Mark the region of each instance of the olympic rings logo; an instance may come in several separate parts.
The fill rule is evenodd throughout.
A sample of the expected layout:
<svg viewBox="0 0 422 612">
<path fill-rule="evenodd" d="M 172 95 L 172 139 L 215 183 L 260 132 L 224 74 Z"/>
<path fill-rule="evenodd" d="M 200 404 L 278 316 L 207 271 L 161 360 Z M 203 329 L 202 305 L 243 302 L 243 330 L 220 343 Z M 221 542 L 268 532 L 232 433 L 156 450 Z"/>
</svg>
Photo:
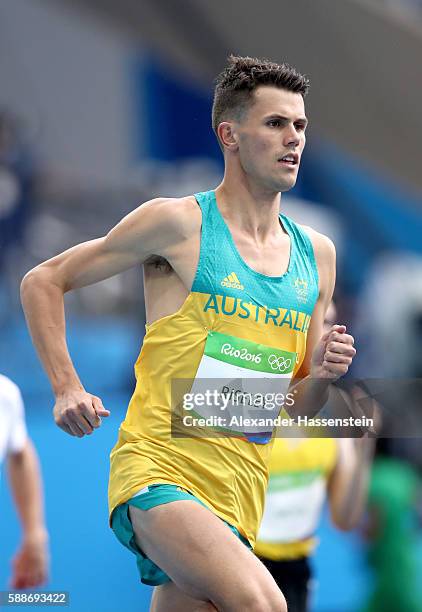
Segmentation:
<svg viewBox="0 0 422 612">
<path fill-rule="evenodd" d="M 273 370 L 279 370 L 280 372 L 284 372 L 290 368 L 292 362 L 290 358 L 286 358 L 281 356 L 277 358 L 277 356 L 273 354 L 268 357 L 268 362 L 269 364 Z"/>
</svg>

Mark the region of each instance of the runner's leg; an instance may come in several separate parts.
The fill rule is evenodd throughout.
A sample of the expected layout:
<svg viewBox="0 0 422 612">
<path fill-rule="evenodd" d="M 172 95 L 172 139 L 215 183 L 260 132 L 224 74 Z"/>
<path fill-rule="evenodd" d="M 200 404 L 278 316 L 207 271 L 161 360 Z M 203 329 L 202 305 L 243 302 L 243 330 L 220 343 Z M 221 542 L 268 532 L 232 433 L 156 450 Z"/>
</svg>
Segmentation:
<svg viewBox="0 0 422 612">
<path fill-rule="evenodd" d="M 129 511 L 137 544 L 151 560 L 155 562 L 171 579 L 178 588 L 188 596 L 203 602 L 211 602 L 221 612 L 286 612 L 287 608 L 284 597 L 269 572 L 255 556 L 232 532 L 223 522 L 210 511 L 193 501 L 177 501 L 154 507 L 147 511 L 143 511 L 136 507 L 130 506 Z"/>
</svg>

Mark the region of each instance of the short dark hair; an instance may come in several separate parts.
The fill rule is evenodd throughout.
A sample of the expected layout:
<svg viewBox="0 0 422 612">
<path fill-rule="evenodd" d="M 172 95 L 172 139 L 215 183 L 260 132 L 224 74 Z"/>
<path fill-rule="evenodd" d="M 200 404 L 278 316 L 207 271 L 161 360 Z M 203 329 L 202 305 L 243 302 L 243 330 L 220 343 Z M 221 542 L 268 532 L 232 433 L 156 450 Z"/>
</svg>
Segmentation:
<svg viewBox="0 0 422 612">
<path fill-rule="evenodd" d="M 240 119 L 242 115 L 251 105 L 253 101 L 253 92 L 259 86 L 274 86 L 306 96 L 309 88 L 309 80 L 295 69 L 286 63 L 279 64 L 263 59 L 230 55 L 228 59 L 228 66 L 217 76 L 212 111 L 212 127 L 218 139 L 217 131 L 218 125 L 226 119 L 233 118 Z"/>
</svg>

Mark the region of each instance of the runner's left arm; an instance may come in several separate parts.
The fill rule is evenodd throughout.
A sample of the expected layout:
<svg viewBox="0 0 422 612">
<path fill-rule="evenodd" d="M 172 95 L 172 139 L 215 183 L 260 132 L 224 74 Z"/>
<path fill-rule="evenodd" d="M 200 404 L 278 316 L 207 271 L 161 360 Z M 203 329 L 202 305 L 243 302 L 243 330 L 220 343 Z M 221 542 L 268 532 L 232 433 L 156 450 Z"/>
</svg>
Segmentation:
<svg viewBox="0 0 422 612">
<path fill-rule="evenodd" d="M 290 391 L 294 393 L 295 403 L 288 411 L 291 417 L 306 415 L 311 417 L 319 411 L 327 400 L 329 384 L 347 373 L 356 352 L 353 337 L 346 333 L 346 325 L 334 325 L 323 336 L 323 327 L 325 316 L 332 298 L 335 286 L 336 268 L 335 248 L 330 239 L 308 228 L 313 243 L 319 278 L 319 296 L 313 312 L 307 336 L 306 349 L 304 359 L 291 384 Z"/>
</svg>

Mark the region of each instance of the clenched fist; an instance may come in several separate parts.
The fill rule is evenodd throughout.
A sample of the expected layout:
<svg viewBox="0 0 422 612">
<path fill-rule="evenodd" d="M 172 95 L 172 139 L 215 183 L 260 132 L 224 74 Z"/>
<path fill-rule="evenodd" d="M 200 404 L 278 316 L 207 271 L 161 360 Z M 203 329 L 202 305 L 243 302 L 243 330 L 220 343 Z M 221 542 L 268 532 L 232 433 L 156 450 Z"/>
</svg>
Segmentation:
<svg viewBox="0 0 422 612">
<path fill-rule="evenodd" d="M 101 417 L 108 417 L 111 413 L 104 408 L 101 399 L 93 395 L 82 390 L 73 390 L 64 392 L 57 396 L 53 413 L 56 424 L 67 433 L 80 438 L 93 433 L 94 429 L 100 427 L 101 423 Z"/>
<path fill-rule="evenodd" d="M 346 374 L 351 364 L 356 351 L 354 347 L 354 340 L 352 336 L 346 333 L 346 326 L 342 325 L 333 325 L 322 337 L 320 341 L 315 348 L 312 356 L 311 367 L 311 376 L 314 378 L 322 378 L 335 380 Z"/>
</svg>

